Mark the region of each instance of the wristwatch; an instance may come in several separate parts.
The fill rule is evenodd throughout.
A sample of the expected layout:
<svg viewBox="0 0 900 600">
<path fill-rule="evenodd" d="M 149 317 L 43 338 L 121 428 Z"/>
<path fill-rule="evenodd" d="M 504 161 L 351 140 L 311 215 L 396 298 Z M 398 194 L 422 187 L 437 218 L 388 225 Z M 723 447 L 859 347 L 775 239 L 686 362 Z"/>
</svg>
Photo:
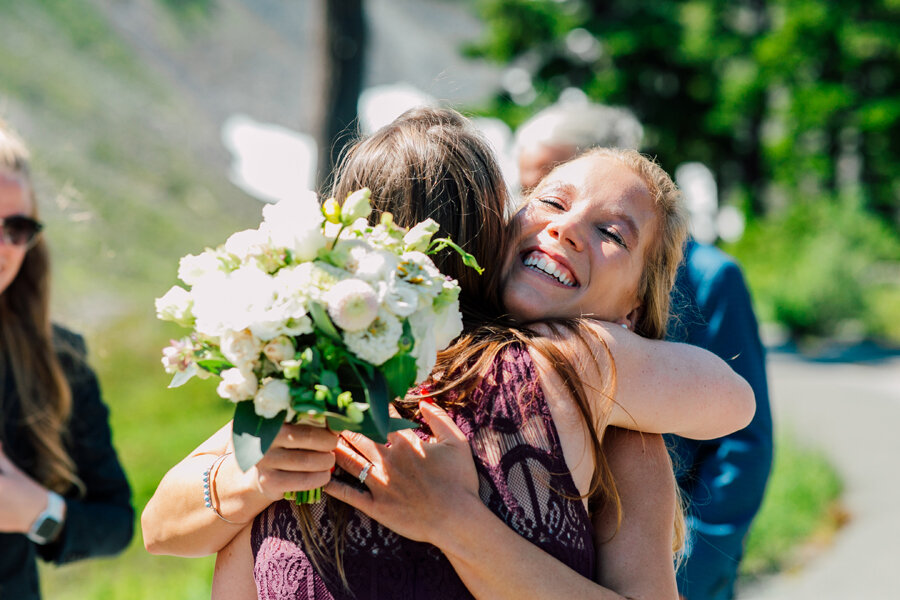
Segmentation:
<svg viewBox="0 0 900 600">
<path fill-rule="evenodd" d="M 47 544 L 53 541 L 59 535 L 64 523 L 65 500 L 58 494 L 49 490 L 47 508 L 36 518 L 26 536 L 34 542 L 41 545 Z"/>
</svg>

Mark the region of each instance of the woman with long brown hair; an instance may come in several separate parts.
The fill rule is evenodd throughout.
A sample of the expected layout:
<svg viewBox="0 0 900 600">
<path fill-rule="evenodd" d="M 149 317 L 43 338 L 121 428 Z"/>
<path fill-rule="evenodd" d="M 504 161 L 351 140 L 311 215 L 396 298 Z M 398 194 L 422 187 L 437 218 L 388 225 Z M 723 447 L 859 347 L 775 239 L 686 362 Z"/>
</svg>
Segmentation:
<svg viewBox="0 0 900 600">
<path fill-rule="evenodd" d="M 0 393 L 0 573 L 0 597 L 30 599 L 39 598 L 36 557 L 60 564 L 89 557 L 114 554 L 127 547 L 133 533 L 133 515 L 129 487 L 111 443 L 106 408 L 100 398 L 96 377 L 85 362 L 85 347 L 81 337 L 51 323 L 49 313 L 49 254 L 41 229 L 26 148 L 19 138 L 0 120 Z"/>
</svg>

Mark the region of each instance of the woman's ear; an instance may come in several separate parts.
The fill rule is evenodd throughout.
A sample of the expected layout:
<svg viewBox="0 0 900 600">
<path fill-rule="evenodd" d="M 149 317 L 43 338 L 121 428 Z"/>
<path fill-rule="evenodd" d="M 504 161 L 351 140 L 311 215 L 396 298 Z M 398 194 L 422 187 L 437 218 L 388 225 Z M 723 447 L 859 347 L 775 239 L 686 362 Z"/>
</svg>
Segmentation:
<svg viewBox="0 0 900 600">
<path fill-rule="evenodd" d="M 622 318 L 615 322 L 621 324 L 625 328 L 633 331 L 642 314 L 642 305 L 638 304 L 623 318 Z"/>
</svg>

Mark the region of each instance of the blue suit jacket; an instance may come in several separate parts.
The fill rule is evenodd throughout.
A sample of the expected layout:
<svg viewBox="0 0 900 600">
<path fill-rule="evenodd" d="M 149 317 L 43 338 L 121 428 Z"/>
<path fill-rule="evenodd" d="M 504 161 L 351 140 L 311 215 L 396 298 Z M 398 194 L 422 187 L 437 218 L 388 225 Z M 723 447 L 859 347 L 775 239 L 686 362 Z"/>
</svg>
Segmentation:
<svg viewBox="0 0 900 600">
<path fill-rule="evenodd" d="M 766 378 L 764 352 L 749 294 L 740 269 L 733 259 L 716 248 L 690 241 L 686 249 L 685 260 L 680 269 L 674 290 L 669 339 L 703 347 L 720 356 L 748 381 L 755 393 L 757 405 L 755 416 L 748 427 L 729 436 L 715 440 L 697 441 L 667 435 L 679 484 L 688 503 L 689 536 L 686 561 L 678 573 L 679 592 L 689 600 L 722 600 L 732 598 L 738 565 L 743 553 L 743 541 L 762 499 L 772 460 L 772 424 Z"/>
</svg>

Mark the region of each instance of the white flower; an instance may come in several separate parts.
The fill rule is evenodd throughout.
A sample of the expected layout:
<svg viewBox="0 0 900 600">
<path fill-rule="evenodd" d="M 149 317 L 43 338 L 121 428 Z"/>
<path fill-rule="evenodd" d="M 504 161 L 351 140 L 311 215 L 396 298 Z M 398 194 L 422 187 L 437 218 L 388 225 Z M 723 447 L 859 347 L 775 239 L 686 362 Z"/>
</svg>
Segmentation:
<svg viewBox="0 0 900 600">
<path fill-rule="evenodd" d="M 224 371 L 220 374 L 222 380 L 218 385 L 216 390 L 219 396 L 235 403 L 253 398 L 257 390 L 258 386 L 257 378 L 252 371 L 231 368 Z"/>
<path fill-rule="evenodd" d="M 374 321 L 365 329 L 358 331 L 344 331 L 343 339 L 348 348 L 358 357 L 376 366 L 380 365 L 394 356 L 398 351 L 398 342 L 402 333 L 402 323 L 394 316 L 382 308 Z"/>
<path fill-rule="evenodd" d="M 254 256 L 261 256 L 266 253 L 268 244 L 268 237 L 262 232 L 257 229 L 248 229 L 246 230 L 237 232 L 231 235 L 227 240 L 224 247 L 226 252 L 235 256 L 243 262 Z"/>
<path fill-rule="evenodd" d="M 264 418 L 272 419 L 282 411 L 288 411 L 287 420 L 292 418 L 294 414 L 290 404 L 291 399 L 289 386 L 284 380 L 278 379 L 268 379 L 256 393 L 254 397 L 254 405 L 256 414 Z"/>
<path fill-rule="evenodd" d="M 267 235 L 273 246 L 286 248 L 292 252 L 294 261 L 308 261 L 314 259 L 318 251 L 327 244 L 322 231 L 323 216 L 315 195 L 311 193 L 297 199 L 283 200 L 275 204 L 265 206 L 263 210 L 264 220 L 260 227 L 260 231 Z"/>
<path fill-rule="evenodd" d="M 222 264 L 218 254 L 212 250 L 207 250 L 199 255 L 186 255 L 180 259 L 178 273 L 178 278 L 186 284 L 190 286 L 197 284 L 200 280 L 208 276 L 223 273 Z"/>
<path fill-rule="evenodd" d="M 407 250 L 423 252 L 427 250 L 433 235 L 438 231 L 439 227 L 437 222 L 429 218 L 424 221 L 419 223 L 407 232 L 404 236 L 403 240 L 407 247 Z"/>
<path fill-rule="evenodd" d="M 342 239 L 336 242 L 333 248 L 329 253 L 329 261 L 351 273 L 355 272 L 359 263 L 372 248 L 365 240 L 355 238 L 353 239 Z"/>
<path fill-rule="evenodd" d="M 282 335 L 268 342 L 263 348 L 263 353 L 273 364 L 278 365 L 283 361 L 288 360 L 293 358 L 295 354 L 295 349 L 293 344 L 287 336 Z"/>
<path fill-rule="evenodd" d="M 417 251 L 403 253 L 396 271 L 398 277 L 407 282 L 416 286 L 420 293 L 428 297 L 433 298 L 440 294 L 442 289 L 445 278 L 435 266 L 428 256 Z"/>
<path fill-rule="evenodd" d="M 397 277 L 391 277 L 391 281 L 387 284 L 383 301 L 386 307 L 397 316 L 404 317 L 409 316 L 419 308 L 419 304 L 420 292 L 417 286 L 408 283 Z"/>
<path fill-rule="evenodd" d="M 162 320 L 174 322 L 183 327 L 191 327 L 194 323 L 194 316 L 191 311 L 193 304 L 193 300 L 190 293 L 186 290 L 178 286 L 173 286 L 169 291 L 155 301 L 155 306 L 157 313 L 157 317 Z"/>
<path fill-rule="evenodd" d="M 361 218 L 367 218 L 371 212 L 371 206 L 369 200 L 371 193 L 368 188 L 364 188 L 348 195 L 343 204 L 341 210 L 341 221 L 346 224 L 351 223 Z"/>
<path fill-rule="evenodd" d="M 411 354 L 416 359 L 417 373 L 417 381 L 424 381 L 431 372 L 436 361 L 437 352 L 447 347 L 462 331 L 462 316 L 458 309 L 458 304 L 454 303 L 445 305 L 435 311 L 430 309 L 421 309 L 409 317 L 409 321 L 414 339 L 414 346 Z"/>
<path fill-rule="evenodd" d="M 393 254 L 389 252 L 381 250 L 371 250 L 358 260 L 355 271 L 355 275 L 361 279 L 371 282 L 382 281 L 387 280 L 392 272 L 394 272 L 398 264 L 398 258 Z"/>
<path fill-rule="evenodd" d="M 256 363 L 262 350 L 262 342 L 254 336 L 248 328 L 240 331 L 224 331 L 220 337 L 220 349 L 224 357 L 234 366 L 240 368 L 252 368 Z"/>
<path fill-rule="evenodd" d="M 435 311 L 435 316 L 434 325 L 432 330 L 436 346 L 438 350 L 444 350 L 453 340 L 459 336 L 463 329 L 462 316 L 457 303 L 445 305 Z"/>
<path fill-rule="evenodd" d="M 408 317 L 414 340 L 414 344 L 411 354 L 415 359 L 417 370 L 416 381 L 420 382 L 425 380 L 431 372 L 436 361 L 437 347 L 434 335 L 431 330 L 435 319 L 434 313 L 429 309 L 423 309 Z"/>
<path fill-rule="evenodd" d="M 364 329 L 370 325 L 378 314 L 378 300 L 375 290 L 367 283 L 359 279 L 347 279 L 338 283 L 324 295 L 324 299 L 327 304 L 328 312 L 335 324 L 345 331 L 356 331 Z"/>
<path fill-rule="evenodd" d="M 249 328 L 273 305 L 276 297 L 274 278 L 266 274 L 253 264 L 247 264 L 230 273 L 221 273 L 215 277 L 206 277 L 193 287 L 194 306 L 193 311 L 196 317 L 196 330 L 203 335 L 218 337 L 226 330 L 238 331 Z"/>
</svg>

